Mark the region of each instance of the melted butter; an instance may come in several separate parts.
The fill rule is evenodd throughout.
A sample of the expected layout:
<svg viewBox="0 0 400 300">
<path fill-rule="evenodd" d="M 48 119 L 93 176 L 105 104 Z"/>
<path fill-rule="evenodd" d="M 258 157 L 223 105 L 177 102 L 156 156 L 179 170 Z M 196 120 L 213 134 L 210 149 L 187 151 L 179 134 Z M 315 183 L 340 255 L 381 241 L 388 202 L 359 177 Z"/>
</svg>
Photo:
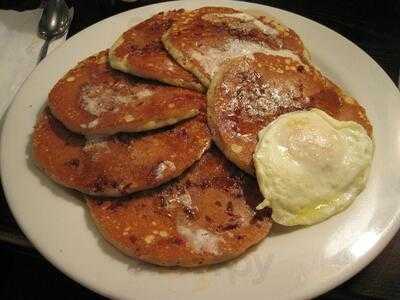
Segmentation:
<svg viewBox="0 0 400 300">
<path fill-rule="evenodd" d="M 206 230 L 201 228 L 197 229 L 182 225 L 178 225 L 177 228 L 178 233 L 186 240 L 195 253 L 199 253 L 203 252 L 210 253 L 215 255 L 219 255 L 219 237 L 212 233 Z"/>
</svg>

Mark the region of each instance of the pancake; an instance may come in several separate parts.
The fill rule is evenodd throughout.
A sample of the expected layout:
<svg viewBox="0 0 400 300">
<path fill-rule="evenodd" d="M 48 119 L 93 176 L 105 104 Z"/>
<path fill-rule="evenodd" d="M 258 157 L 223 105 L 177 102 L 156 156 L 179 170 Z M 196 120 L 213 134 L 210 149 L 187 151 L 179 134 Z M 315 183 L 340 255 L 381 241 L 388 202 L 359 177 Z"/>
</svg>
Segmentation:
<svg viewBox="0 0 400 300">
<path fill-rule="evenodd" d="M 309 57 L 299 36 L 293 31 L 272 18 L 266 17 L 256 18 L 252 16 L 230 8 L 218 7 L 205 7 L 186 13 L 185 17 L 175 21 L 169 30 L 163 35 L 162 40 L 165 47 L 178 63 L 191 72 L 202 82 L 204 86 L 208 87 L 211 79 L 224 60 L 257 52 L 278 52 L 289 57 L 299 57 L 307 63 Z"/>
<path fill-rule="evenodd" d="M 267 236 L 271 226 L 270 215 L 270 210 L 266 209 L 255 212 L 255 206 L 263 199 L 259 191 L 256 180 L 245 174 L 228 161 L 216 148 L 212 147 L 200 160 L 182 176 L 170 183 L 156 189 L 134 194 L 121 199 L 110 199 L 88 197 L 87 203 L 92 217 L 103 237 L 126 255 L 158 265 L 192 267 L 213 264 L 233 259 L 243 253 L 251 246 L 257 243 Z"/>
<path fill-rule="evenodd" d="M 289 58 L 256 53 L 253 58 L 247 57 L 236 58 L 225 64 L 214 77 L 208 91 L 208 122 L 213 139 L 225 155 L 240 168 L 250 174 L 254 174 L 253 155 L 257 141 L 257 135 L 260 130 L 280 115 L 292 111 L 313 108 L 319 108 L 338 120 L 351 120 L 359 123 L 367 130 L 368 134 L 372 135 L 372 128 L 368 120 L 364 109 L 351 97 L 347 95 L 339 88 L 314 68 Z"/>
<path fill-rule="evenodd" d="M 138 132 L 150 130 L 173 124 L 196 115 L 205 105 L 205 96 L 195 91 L 148 82 L 112 69 L 107 62 L 107 51 L 103 51 L 95 55 L 87 58 L 66 74 L 54 87 L 50 92 L 48 104 L 54 116 L 58 119 L 71 131 L 87 135 L 109 135 L 119 132 Z"/>
<path fill-rule="evenodd" d="M 176 177 L 198 160 L 210 145 L 210 137 L 204 114 L 182 122 L 171 128 L 136 134 L 123 133 L 107 137 L 92 137 L 87 139 L 83 136 L 71 132 L 52 116 L 47 108 L 38 119 L 33 135 L 33 157 L 39 167 L 52 179 L 62 185 L 89 194 L 115 197 L 155 187 Z"/>
<path fill-rule="evenodd" d="M 145 78 L 157 80 L 172 85 L 196 90 L 203 91 L 204 89 L 200 82 L 192 74 L 181 67 L 168 53 L 164 48 L 161 41 L 161 37 L 168 29 L 175 20 L 182 16 L 184 9 L 166 12 L 162 12 L 142 22 L 125 32 L 114 44 L 110 49 L 109 58 L 110 63 L 113 68 Z"/>
</svg>

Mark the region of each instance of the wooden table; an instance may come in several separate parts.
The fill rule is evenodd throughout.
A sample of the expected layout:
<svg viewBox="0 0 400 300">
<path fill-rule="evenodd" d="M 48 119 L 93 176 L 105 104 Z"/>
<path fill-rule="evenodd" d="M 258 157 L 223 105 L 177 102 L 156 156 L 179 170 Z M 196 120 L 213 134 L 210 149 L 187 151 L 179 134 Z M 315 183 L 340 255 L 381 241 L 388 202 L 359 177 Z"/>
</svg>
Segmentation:
<svg viewBox="0 0 400 300">
<path fill-rule="evenodd" d="M 273 0 L 269 1 L 250 1 L 264 4 L 284 9 L 301 15 L 316 21 L 336 31 L 355 43 L 378 62 L 396 84 L 399 78 L 400 56 L 400 1 L 392 0 L 383 1 L 365 0 L 305 1 L 282 0 Z M 102 298 L 73 282 L 51 266 L 30 244 L 19 229 L 12 216 L 5 201 L 3 191 L 0 190 L 0 250 L 2 254 L 0 261 L 3 269 L 9 276 L 8 282 L 11 289 L 0 291 L 0 298 L 4 299 L 13 298 L 37 298 L 56 294 L 57 298 L 83 298 L 98 299 Z M 365 269 L 345 283 L 320 298 L 340 299 L 369 298 L 400 299 L 400 231 L 382 253 Z M 102 0 L 90 1 L 66 1 L 75 7 L 75 16 L 70 29 L 69 37 L 96 22 L 110 16 L 129 9 L 163 1 L 138 1 L 134 3 L 123 3 L 117 0 L 111 1 Z M 5 1 L 0 8 L 24 9 L 37 7 L 40 1 Z M 20 286 L 32 281 L 38 283 L 34 289 L 24 291 Z M 25 270 L 30 267 L 35 269 L 37 276 L 32 276 L 31 272 Z M 13 290 L 13 282 L 18 280 L 19 284 Z M 12 258 L 13 264 L 8 263 Z M 22 266 L 25 272 L 21 272 Z"/>
</svg>

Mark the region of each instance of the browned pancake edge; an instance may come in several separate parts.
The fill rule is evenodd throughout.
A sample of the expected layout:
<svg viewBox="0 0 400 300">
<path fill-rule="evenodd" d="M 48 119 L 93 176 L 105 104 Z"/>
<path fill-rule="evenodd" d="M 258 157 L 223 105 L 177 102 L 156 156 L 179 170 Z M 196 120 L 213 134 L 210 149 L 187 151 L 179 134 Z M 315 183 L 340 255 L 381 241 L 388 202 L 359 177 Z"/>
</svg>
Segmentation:
<svg viewBox="0 0 400 300">
<path fill-rule="evenodd" d="M 173 266 L 194 267 L 218 263 L 232 259 L 242 254 L 266 237 L 271 227 L 270 213 L 268 209 L 256 212 L 255 207 L 262 199 L 256 180 L 243 173 L 228 161 L 216 148 L 212 148 L 190 169 L 181 177 L 172 182 L 153 190 L 134 194 L 128 197 L 121 199 L 88 198 L 87 202 L 92 217 L 103 237 L 126 255 L 151 263 L 164 266 Z"/>
<path fill-rule="evenodd" d="M 204 92 L 204 89 L 200 82 L 194 76 L 179 65 L 175 61 L 164 48 L 161 39 L 162 35 L 167 31 L 172 24 L 184 14 L 184 9 L 165 12 L 161 12 L 127 30 L 114 44 L 110 49 L 109 58 L 112 67 L 124 72 L 130 73 L 140 77 L 157 80 L 165 83 Z"/>
<path fill-rule="evenodd" d="M 205 98 L 201 93 L 191 90 L 159 84 L 154 82 L 144 81 L 136 77 L 112 69 L 107 62 L 107 51 L 103 51 L 84 60 L 71 70 L 61 79 L 57 83 L 50 92 L 48 103 L 53 115 L 57 118 L 70 130 L 84 135 L 109 135 L 120 132 L 140 132 L 168 126 L 198 114 L 205 107 Z"/>
<path fill-rule="evenodd" d="M 150 188 L 156 187 L 178 176 L 200 158 L 210 145 L 210 134 L 203 114 L 166 129 L 158 130 L 137 134 L 119 134 L 107 137 L 93 137 L 89 138 L 73 133 L 67 129 L 46 110 L 39 117 L 33 133 L 32 152 L 33 158 L 39 167 L 52 179 L 62 185 L 89 194 L 115 197 Z"/>
</svg>

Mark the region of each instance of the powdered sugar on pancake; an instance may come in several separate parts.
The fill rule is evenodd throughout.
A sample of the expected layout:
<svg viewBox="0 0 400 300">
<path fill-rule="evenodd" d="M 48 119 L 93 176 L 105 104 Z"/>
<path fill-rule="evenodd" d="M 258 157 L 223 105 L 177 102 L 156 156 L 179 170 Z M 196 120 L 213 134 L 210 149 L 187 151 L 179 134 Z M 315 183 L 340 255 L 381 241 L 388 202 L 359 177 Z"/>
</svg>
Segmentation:
<svg viewBox="0 0 400 300">
<path fill-rule="evenodd" d="M 87 127 L 90 128 L 92 128 L 96 127 L 99 123 L 99 119 L 96 119 L 94 120 L 89 123 L 88 123 Z"/>
<path fill-rule="evenodd" d="M 190 194 L 186 193 L 183 194 L 176 198 L 177 202 L 183 205 L 188 208 L 193 208 L 193 205 L 192 200 Z"/>
<path fill-rule="evenodd" d="M 148 89 L 143 89 L 145 90 L 141 90 L 136 93 L 136 97 L 139 99 L 146 98 L 144 97 L 149 97 L 153 95 L 153 91 L 152 91 Z"/>
<path fill-rule="evenodd" d="M 85 151 L 97 151 L 95 152 L 102 151 L 108 151 L 110 150 L 108 146 L 106 137 L 102 136 L 87 136 L 85 145 L 83 149 Z"/>
<path fill-rule="evenodd" d="M 115 86 L 108 86 L 101 84 L 89 84 L 82 87 L 81 92 L 81 102 L 84 110 L 93 115 L 98 116 L 107 111 L 117 111 L 119 105 L 133 104 L 140 101 L 144 98 L 152 96 L 153 92 L 149 89 L 133 89 L 126 83 L 120 83 Z"/>
<path fill-rule="evenodd" d="M 291 51 L 286 49 L 274 50 L 253 42 L 236 39 L 230 39 L 220 48 L 207 47 L 204 49 L 200 48 L 197 50 L 192 51 L 191 55 L 201 66 L 208 75 L 212 78 L 221 64 L 225 61 L 236 57 L 245 56 L 251 56 L 255 53 L 263 53 L 265 54 L 289 58 L 298 62 L 302 63 L 298 56 Z"/>
<path fill-rule="evenodd" d="M 277 30 L 269 25 L 263 23 L 254 17 L 250 15 L 241 12 L 239 13 L 220 13 L 222 14 L 215 13 L 207 14 L 201 17 L 205 20 L 209 21 L 213 23 L 222 23 L 232 29 L 240 30 L 244 31 L 259 30 L 263 33 L 267 35 L 272 36 L 279 34 Z"/>
<path fill-rule="evenodd" d="M 157 167 L 155 171 L 156 179 L 158 179 L 162 178 L 167 170 L 171 171 L 175 171 L 176 169 L 176 167 L 174 163 L 168 160 L 164 161 L 162 161 Z"/>
<path fill-rule="evenodd" d="M 240 74 L 237 75 L 243 77 L 239 84 L 232 86 L 224 83 L 222 86 L 224 94 L 228 96 L 230 100 L 227 104 L 226 110 L 228 114 L 235 115 L 240 111 L 245 111 L 249 117 L 263 118 L 277 114 L 280 109 L 288 110 L 297 109 L 301 109 L 305 105 L 298 99 L 302 99 L 302 95 L 298 88 L 290 81 L 276 83 L 272 80 L 265 80 L 258 72 L 253 69 L 250 69 L 248 63 L 244 62 L 242 65 Z"/>
<path fill-rule="evenodd" d="M 203 252 L 210 253 L 215 255 L 219 255 L 219 244 L 220 238 L 216 235 L 207 230 L 200 228 L 196 229 L 188 226 L 178 225 L 177 228 L 178 233 L 187 241 L 189 245 L 193 250 L 194 252 L 199 253 Z"/>
<path fill-rule="evenodd" d="M 172 209 L 176 208 L 176 204 L 181 205 L 187 209 L 194 210 L 198 209 L 197 208 L 193 203 L 192 199 L 189 193 L 185 190 L 184 193 L 180 193 L 171 197 L 167 199 L 166 200 L 166 205 L 168 209 Z"/>
<path fill-rule="evenodd" d="M 189 217 L 185 216 L 177 219 L 176 225 L 177 231 L 181 236 L 187 243 L 194 253 L 210 253 L 216 255 L 220 254 L 219 245 L 220 241 L 223 241 L 223 238 L 201 227 L 193 225 Z M 179 205 L 183 206 L 185 212 L 190 215 L 198 211 L 198 207 L 194 204 L 191 197 L 189 193 L 184 188 L 184 191 L 176 191 L 179 193 L 173 195 L 166 200 L 166 206 L 167 210 L 175 210 L 178 204 Z"/>
</svg>

